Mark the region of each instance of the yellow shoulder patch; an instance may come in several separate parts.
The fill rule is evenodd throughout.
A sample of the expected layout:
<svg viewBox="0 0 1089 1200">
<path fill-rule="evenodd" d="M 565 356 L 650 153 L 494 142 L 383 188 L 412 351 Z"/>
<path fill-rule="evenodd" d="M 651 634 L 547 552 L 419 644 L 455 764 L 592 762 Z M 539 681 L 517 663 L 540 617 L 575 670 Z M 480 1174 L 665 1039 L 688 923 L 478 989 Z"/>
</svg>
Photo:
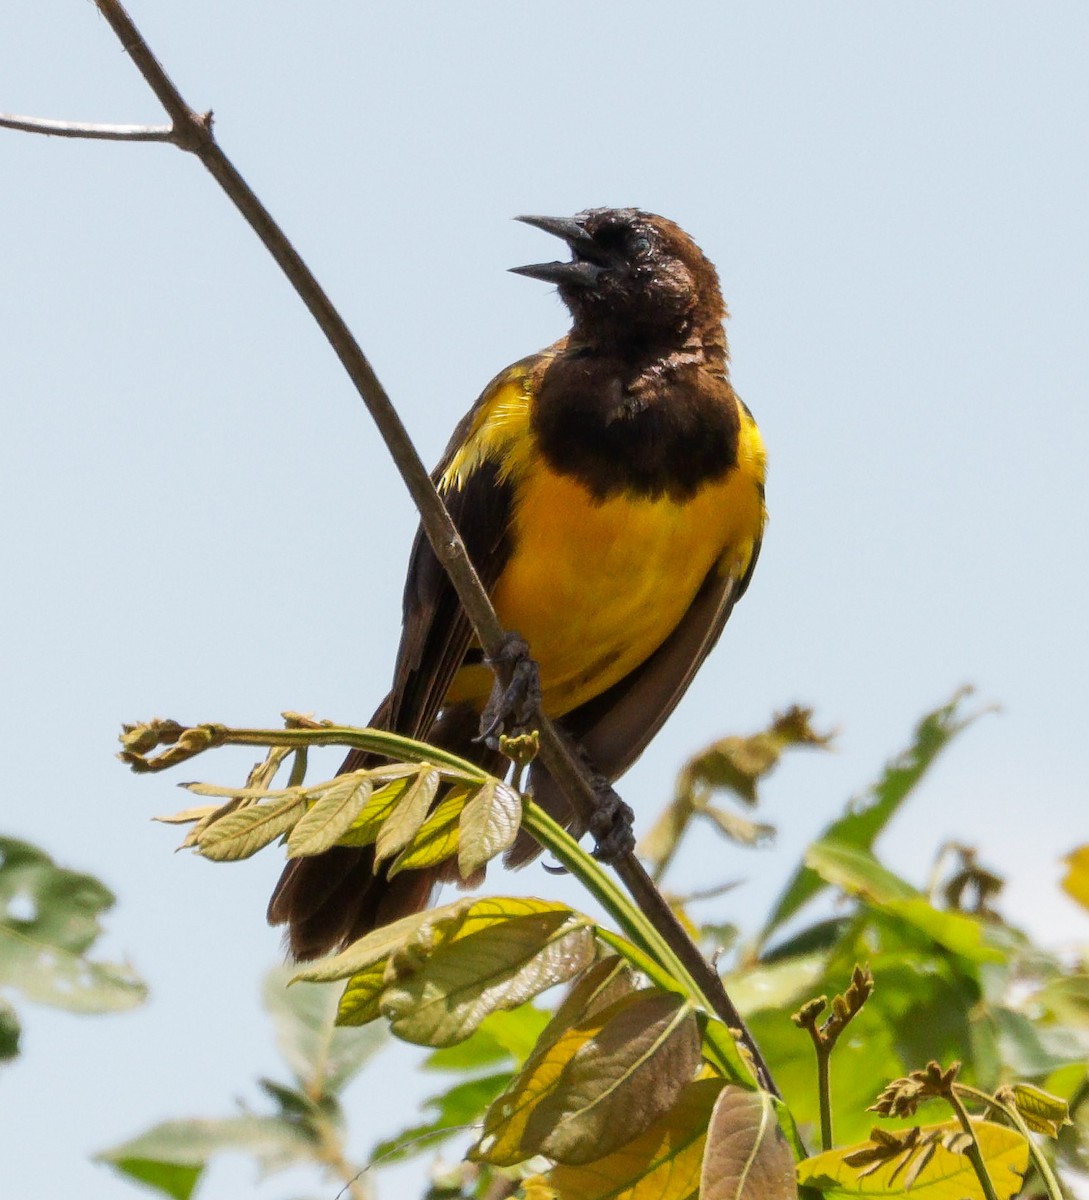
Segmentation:
<svg viewBox="0 0 1089 1200">
<path fill-rule="evenodd" d="M 455 453 L 439 481 L 439 492 L 444 493 L 462 488 L 467 480 L 485 461 L 499 462 L 499 479 L 504 480 L 519 474 L 532 454 L 535 441 L 530 432 L 530 412 L 532 397 L 544 355 L 537 355 L 514 364 L 490 383 L 476 404 L 465 440 Z"/>
</svg>

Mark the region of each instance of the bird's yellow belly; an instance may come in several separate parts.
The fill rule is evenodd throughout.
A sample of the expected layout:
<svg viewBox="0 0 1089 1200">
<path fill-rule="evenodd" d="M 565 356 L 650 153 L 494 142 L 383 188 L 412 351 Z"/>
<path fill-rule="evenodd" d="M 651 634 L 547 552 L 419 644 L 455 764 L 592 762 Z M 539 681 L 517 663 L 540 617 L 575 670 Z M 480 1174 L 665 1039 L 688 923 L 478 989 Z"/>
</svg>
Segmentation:
<svg viewBox="0 0 1089 1200">
<path fill-rule="evenodd" d="M 749 564 L 763 521 L 762 497 L 754 481 L 735 470 L 723 480 L 708 485 L 687 501 L 619 495 L 598 504 L 574 479 L 539 469 L 523 481 L 515 506 L 511 536 L 515 551 L 492 592 L 493 601 L 504 627 L 525 636 L 539 666 L 545 712 L 557 717 L 594 698 L 639 666 L 677 626 L 712 567 L 740 576 Z M 491 672 L 482 667 L 463 668 L 456 678 L 447 699 L 483 703 L 491 686 Z"/>
</svg>

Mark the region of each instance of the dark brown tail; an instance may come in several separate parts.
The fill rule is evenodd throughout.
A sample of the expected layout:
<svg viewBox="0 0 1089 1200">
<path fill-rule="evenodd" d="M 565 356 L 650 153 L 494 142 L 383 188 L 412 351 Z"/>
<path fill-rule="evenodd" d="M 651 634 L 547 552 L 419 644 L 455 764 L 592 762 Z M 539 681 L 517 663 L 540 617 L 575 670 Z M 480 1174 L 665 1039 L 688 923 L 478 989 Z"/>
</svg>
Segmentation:
<svg viewBox="0 0 1089 1200">
<path fill-rule="evenodd" d="M 312 959 L 350 944 L 374 929 L 426 908 L 438 883 L 457 878 L 456 860 L 421 870 L 400 872 L 390 880 L 382 869 L 374 870 L 374 847 L 335 847 L 318 855 L 289 861 L 271 897 L 267 913 L 269 924 L 286 924 L 288 948 L 295 959 Z M 502 772 L 506 759 L 472 740 L 477 734 L 479 716 L 466 707 L 446 709 L 434 726 L 428 740 L 474 762 L 490 772 Z M 342 773 L 378 764 L 376 756 L 353 750 L 340 768 Z M 371 724 L 379 725 L 384 705 Z"/>
</svg>

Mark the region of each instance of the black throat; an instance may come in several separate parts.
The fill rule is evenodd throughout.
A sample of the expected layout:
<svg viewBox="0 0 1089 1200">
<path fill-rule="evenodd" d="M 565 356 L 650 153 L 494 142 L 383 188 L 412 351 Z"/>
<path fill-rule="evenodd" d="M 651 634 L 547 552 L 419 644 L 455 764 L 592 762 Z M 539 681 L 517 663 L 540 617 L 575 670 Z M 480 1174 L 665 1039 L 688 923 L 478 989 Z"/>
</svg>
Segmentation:
<svg viewBox="0 0 1089 1200">
<path fill-rule="evenodd" d="M 692 497 L 703 485 L 722 477 L 736 465 L 739 428 L 738 405 L 722 366 L 711 368 L 702 355 L 686 350 L 667 354 L 639 355 L 570 344 L 552 361 L 541 379 L 533 411 L 533 427 L 542 453 L 553 470 L 578 479 L 598 502 L 622 493 L 649 498 L 666 497 L 681 502 Z"/>
</svg>

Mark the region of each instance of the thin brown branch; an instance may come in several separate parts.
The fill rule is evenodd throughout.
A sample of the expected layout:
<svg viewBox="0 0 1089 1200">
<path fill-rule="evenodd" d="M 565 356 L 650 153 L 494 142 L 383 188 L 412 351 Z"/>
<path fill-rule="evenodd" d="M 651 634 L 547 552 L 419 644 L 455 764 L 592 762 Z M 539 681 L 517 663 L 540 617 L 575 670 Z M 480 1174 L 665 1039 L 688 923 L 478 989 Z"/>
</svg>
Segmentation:
<svg viewBox="0 0 1089 1200">
<path fill-rule="evenodd" d="M 63 137 L 100 140 L 146 142 L 173 142 L 177 139 L 173 126 L 145 126 L 70 122 L 9 114 L 0 114 L 0 128 L 7 128 L 18 131 Z"/>
<path fill-rule="evenodd" d="M 197 155 L 271 253 L 329 341 L 375 421 L 419 511 L 424 531 L 448 574 L 480 642 L 489 657 L 497 657 L 504 631 L 453 523 L 383 386 L 346 324 L 288 239 L 214 140 L 210 113 L 201 116 L 188 106 L 118 0 L 95 0 L 96 5 L 173 121 L 173 142 Z M 744 1031 L 742 1018 L 727 995 L 719 977 L 691 940 L 639 861 L 631 853 L 616 864 L 616 870 L 637 903 L 652 920 L 699 985 L 718 1016 L 730 1027 Z M 588 816 L 596 806 L 595 793 L 586 772 L 543 713 L 540 717 L 540 756 L 547 769 L 578 811 Z M 743 1034 L 764 1087 L 775 1091 L 771 1076 L 752 1038 Z"/>
</svg>

